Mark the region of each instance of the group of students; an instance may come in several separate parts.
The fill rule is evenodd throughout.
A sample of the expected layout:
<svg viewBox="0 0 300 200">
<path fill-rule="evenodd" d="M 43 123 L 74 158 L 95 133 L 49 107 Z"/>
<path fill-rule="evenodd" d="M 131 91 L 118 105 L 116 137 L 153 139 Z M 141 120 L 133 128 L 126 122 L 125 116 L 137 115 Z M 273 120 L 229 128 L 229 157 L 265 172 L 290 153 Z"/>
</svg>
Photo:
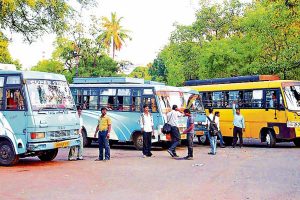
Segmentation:
<svg viewBox="0 0 300 200">
<path fill-rule="evenodd" d="M 171 110 L 167 115 L 167 123 L 171 126 L 171 130 L 170 134 L 172 143 L 170 148 L 167 151 L 171 157 L 179 157 L 176 152 L 176 148 L 180 143 L 180 132 L 178 126 L 178 118 L 183 116 L 187 117 L 186 129 L 182 133 L 187 135 L 187 142 L 188 152 L 184 159 L 189 160 L 193 160 L 193 142 L 195 122 L 193 117 L 189 109 L 186 109 L 182 112 L 177 105 L 173 105 Z M 111 120 L 109 116 L 107 116 L 107 110 L 104 106 L 101 110 L 101 114 L 99 117 L 94 136 L 95 138 L 98 134 L 99 152 L 99 156 L 95 161 L 110 160 L 110 151 L 109 140 L 111 128 Z M 143 147 L 142 152 L 144 158 L 154 156 L 151 152 L 151 142 L 153 137 L 155 139 L 153 118 L 148 105 L 143 105 L 143 112 L 140 117 L 140 121 L 141 131 L 143 135 Z M 212 155 L 216 155 L 217 136 L 220 138 L 220 147 L 225 147 L 225 145 L 220 128 L 220 112 L 216 111 L 214 114 L 212 108 L 210 108 L 205 124 L 208 130 L 207 135 L 209 138 L 211 150 L 208 154 Z M 240 141 L 239 146 L 243 147 L 243 140 L 242 136 L 245 129 L 245 123 L 244 118 L 241 114 L 234 101 L 232 108 L 234 117 L 233 124 L 233 140 L 232 147 L 235 148 L 237 141 L 237 135 Z M 83 139 L 81 134 L 81 142 L 80 146 L 71 147 L 69 153 L 68 160 L 83 160 Z M 80 107 L 77 108 L 80 121 L 80 135 L 83 125 L 83 121 L 81 115 L 82 111 Z M 105 155 L 103 158 L 103 149 L 105 149 Z M 77 155 L 74 154 L 77 147 Z"/>
</svg>

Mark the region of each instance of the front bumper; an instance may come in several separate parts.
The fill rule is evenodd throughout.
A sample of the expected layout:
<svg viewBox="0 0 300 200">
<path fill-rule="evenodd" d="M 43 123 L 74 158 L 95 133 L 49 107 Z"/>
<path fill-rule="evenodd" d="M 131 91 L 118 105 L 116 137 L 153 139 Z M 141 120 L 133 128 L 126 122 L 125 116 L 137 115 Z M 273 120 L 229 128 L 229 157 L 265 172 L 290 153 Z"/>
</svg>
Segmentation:
<svg viewBox="0 0 300 200">
<path fill-rule="evenodd" d="M 76 139 L 67 140 L 52 142 L 46 142 L 32 143 L 28 143 L 27 148 L 28 151 L 40 151 L 53 149 L 58 148 L 62 148 L 74 146 L 79 146 L 80 144 L 80 138 L 76 138 Z"/>
</svg>

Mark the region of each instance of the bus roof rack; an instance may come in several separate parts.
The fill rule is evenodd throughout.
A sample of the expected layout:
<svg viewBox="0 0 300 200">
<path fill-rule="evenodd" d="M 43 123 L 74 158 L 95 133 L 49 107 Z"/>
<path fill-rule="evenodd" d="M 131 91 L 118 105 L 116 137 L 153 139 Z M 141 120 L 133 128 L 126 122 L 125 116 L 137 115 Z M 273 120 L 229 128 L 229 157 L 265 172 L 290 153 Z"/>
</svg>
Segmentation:
<svg viewBox="0 0 300 200">
<path fill-rule="evenodd" d="M 265 81 L 269 81 L 280 80 L 279 76 L 277 75 L 254 75 L 252 76 L 242 76 L 226 78 L 207 79 L 205 80 L 191 80 L 184 82 L 184 85 L 187 86 L 194 86 L 205 85 L 222 84 L 237 83 L 252 82 Z"/>
<path fill-rule="evenodd" d="M 143 84 L 160 85 L 164 85 L 166 84 L 154 81 L 150 81 L 138 78 L 122 77 L 87 77 L 83 78 L 73 78 L 73 83 L 76 84 L 85 84 L 83 83 L 90 84 Z"/>
</svg>

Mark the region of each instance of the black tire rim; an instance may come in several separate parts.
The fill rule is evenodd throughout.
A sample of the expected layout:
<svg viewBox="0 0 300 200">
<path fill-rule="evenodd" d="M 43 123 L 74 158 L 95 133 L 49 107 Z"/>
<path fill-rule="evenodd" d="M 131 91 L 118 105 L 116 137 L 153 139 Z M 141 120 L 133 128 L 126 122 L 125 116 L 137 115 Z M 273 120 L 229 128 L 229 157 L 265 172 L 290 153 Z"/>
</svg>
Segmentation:
<svg viewBox="0 0 300 200">
<path fill-rule="evenodd" d="M 7 145 L 3 145 L 0 150 L 0 157 L 1 159 L 6 161 L 10 159 L 12 156 L 12 152 L 11 148 Z"/>
</svg>

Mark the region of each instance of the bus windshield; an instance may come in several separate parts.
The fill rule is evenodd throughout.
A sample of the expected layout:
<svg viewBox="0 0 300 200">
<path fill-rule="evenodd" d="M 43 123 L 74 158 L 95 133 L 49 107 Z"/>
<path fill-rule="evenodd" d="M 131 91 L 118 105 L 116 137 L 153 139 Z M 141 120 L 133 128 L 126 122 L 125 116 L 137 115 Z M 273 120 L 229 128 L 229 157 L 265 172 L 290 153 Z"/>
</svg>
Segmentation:
<svg viewBox="0 0 300 200">
<path fill-rule="evenodd" d="M 284 87 L 284 92 L 288 109 L 291 110 L 299 111 L 300 109 L 300 85 L 290 85 L 292 86 L 288 86 Z"/>
<path fill-rule="evenodd" d="M 28 88 L 30 101 L 31 101 L 32 108 L 33 110 L 50 109 L 75 109 L 75 107 L 71 94 L 70 90 L 68 86 L 67 82 L 63 81 L 49 80 L 27 80 L 26 83 Z"/>
<path fill-rule="evenodd" d="M 201 96 L 198 94 L 188 94 L 189 96 L 187 102 L 187 108 L 190 109 L 191 112 L 204 112 L 204 108 L 202 103 Z"/>
<path fill-rule="evenodd" d="M 162 108 L 163 113 L 170 112 L 173 105 L 177 105 L 180 109 L 181 108 L 184 106 L 184 98 L 182 92 L 178 91 L 158 91 L 157 93 L 159 100 L 160 104 Z"/>
</svg>

